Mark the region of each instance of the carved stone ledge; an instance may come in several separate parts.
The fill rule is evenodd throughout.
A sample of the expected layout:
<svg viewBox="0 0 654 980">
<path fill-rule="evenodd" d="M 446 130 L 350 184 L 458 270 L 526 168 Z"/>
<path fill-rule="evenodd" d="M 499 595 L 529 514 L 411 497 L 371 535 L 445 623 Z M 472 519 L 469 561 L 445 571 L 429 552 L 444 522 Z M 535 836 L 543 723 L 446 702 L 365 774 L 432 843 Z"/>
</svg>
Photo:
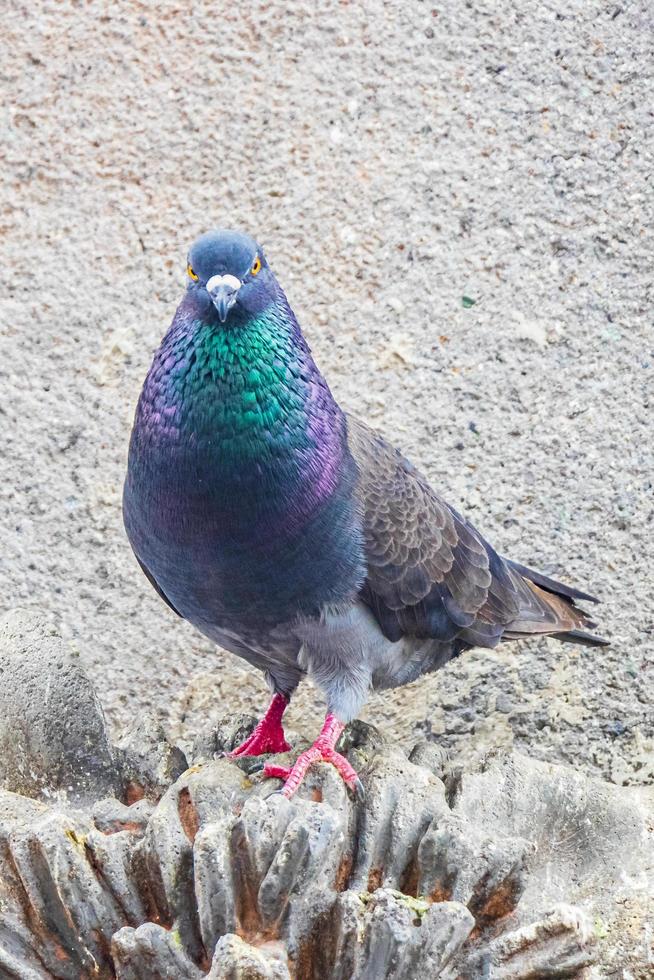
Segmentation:
<svg viewBox="0 0 654 980">
<path fill-rule="evenodd" d="M 65 738 L 48 704 L 38 706 L 38 736 L 32 744 L 16 721 L 18 708 L 0 717 L 0 743 L 10 748 L 0 791 L 0 977 L 39 980 L 210 978 L 214 980 L 412 980 L 417 976 L 448 980 L 602 976 L 591 969 L 629 969 L 633 977 L 647 977 L 653 894 L 652 796 L 588 779 L 569 768 L 537 763 L 516 754 L 489 757 L 476 771 L 451 770 L 441 752 L 425 743 L 407 756 L 366 725 L 354 723 L 345 734 L 342 747 L 361 774 L 366 800 L 353 802 L 334 770 L 324 764 L 314 769 L 292 802 L 275 793 L 277 783 L 261 779 L 250 760 L 236 763 L 220 756 L 254 721 L 237 717 L 197 742 L 192 767 L 152 724 L 144 720 L 118 747 L 110 745 L 91 685 L 76 665 L 64 660 L 61 645 L 44 647 L 33 624 L 22 639 L 13 622 L 12 651 L 21 650 L 21 672 L 5 672 L 2 703 L 19 705 L 26 682 L 32 692 L 49 677 L 52 711 L 68 711 Z M 85 720 L 91 718 L 98 747 L 93 757 Z M 66 703 L 66 692 L 87 692 L 73 704 Z M 48 746 L 49 725 L 56 736 Z"/>
</svg>

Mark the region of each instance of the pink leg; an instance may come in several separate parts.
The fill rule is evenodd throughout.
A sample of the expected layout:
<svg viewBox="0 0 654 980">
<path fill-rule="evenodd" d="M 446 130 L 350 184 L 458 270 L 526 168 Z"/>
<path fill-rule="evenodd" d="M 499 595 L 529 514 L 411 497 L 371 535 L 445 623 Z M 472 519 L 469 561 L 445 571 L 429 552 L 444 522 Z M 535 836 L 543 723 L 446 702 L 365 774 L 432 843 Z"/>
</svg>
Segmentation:
<svg viewBox="0 0 654 980">
<path fill-rule="evenodd" d="M 231 758 L 246 756 L 256 756 L 269 753 L 276 753 L 288 751 L 291 747 L 286 741 L 282 724 L 282 718 L 289 701 L 282 693 L 276 693 L 273 697 L 267 711 L 248 738 L 240 745 L 227 755 Z"/>
<path fill-rule="evenodd" d="M 284 786 L 280 793 L 290 800 L 301 784 L 310 766 L 315 762 L 324 761 L 333 764 L 349 788 L 357 795 L 362 795 L 363 789 L 356 772 L 346 758 L 335 751 L 335 746 L 345 726 L 334 715 L 328 714 L 320 734 L 312 746 L 300 755 L 291 768 L 268 763 L 264 767 L 264 775 L 284 780 Z"/>
</svg>

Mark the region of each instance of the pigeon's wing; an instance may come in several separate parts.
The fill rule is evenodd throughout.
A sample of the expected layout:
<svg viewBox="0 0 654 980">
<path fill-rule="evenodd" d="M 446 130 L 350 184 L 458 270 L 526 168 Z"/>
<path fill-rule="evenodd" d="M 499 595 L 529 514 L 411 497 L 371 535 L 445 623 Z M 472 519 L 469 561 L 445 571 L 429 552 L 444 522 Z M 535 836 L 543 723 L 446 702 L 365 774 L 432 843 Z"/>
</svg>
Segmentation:
<svg viewBox="0 0 654 980">
<path fill-rule="evenodd" d="M 170 608 L 175 613 L 182 618 L 180 613 L 169 599 L 160 586 L 151 572 L 139 557 L 135 553 L 135 556 L 140 567 L 146 577 L 157 593 Z"/>
<path fill-rule="evenodd" d="M 589 625 L 583 613 L 572 605 L 571 600 L 540 589 L 496 553 L 475 528 L 436 494 L 416 468 L 376 432 L 352 417 L 348 417 L 348 445 L 360 472 L 357 489 L 361 506 L 367 574 L 361 595 L 375 615 L 385 635 L 393 641 L 407 635 L 462 641 L 469 645 L 494 646 L 510 628 L 512 634 L 553 633 Z"/>
</svg>

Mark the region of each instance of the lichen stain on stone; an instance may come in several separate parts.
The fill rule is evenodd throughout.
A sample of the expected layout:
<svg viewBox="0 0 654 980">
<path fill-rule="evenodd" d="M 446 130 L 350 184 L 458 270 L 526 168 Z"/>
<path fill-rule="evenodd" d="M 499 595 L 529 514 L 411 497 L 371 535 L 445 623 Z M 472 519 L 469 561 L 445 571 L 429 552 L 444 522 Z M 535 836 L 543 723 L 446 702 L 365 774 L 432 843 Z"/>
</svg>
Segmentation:
<svg viewBox="0 0 654 980">
<path fill-rule="evenodd" d="M 395 895 L 398 901 L 405 905 L 420 919 L 427 913 L 432 903 L 424 898 L 414 897 L 404 894 L 400 890 L 390 889 L 391 893 Z"/>
<path fill-rule="evenodd" d="M 429 896 L 433 903 L 440 903 L 450 901 L 452 896 L 451 890 L 445 888 L 441 885 L 437 885 L 432 891 Z"/>
<path fill-rule="evenodd" d="M 407 865 L 400 880 L 400 891 L 406 895 L 418 898 L 418 884 L 420 876 L 420 870 L 416 854 Z"/>
<path fill-rule="evenodd" d="M 67 951 L 58 943 L 54 943 L 54 954 L 58 961 L 62 962 L 66 962 L 70 960 L 70 957 Z"/>
<path fill-rule="evenodd" d="M 134 781 L 129 781 L 125 787 L 124 796 L 125 803 L 129 806 L 141 800 L 145 797 L 145 788 L 140 784 Z"/>
<path fill-rule="evenodd" d="M 368 877 L 368 893 L 372 893 L 382 886 L 383 874 L 383 869 L 378 867 L 370 870 Z"/>
<path fill-rule="evenodd" d="M 133 834 L 142 832 L 143 828 L 140 823 L 133 821 L 116 821 L 113 826 L 104 828 L 100 831 L 106 836 L 111 836 L 118 833 L 127 832 Z"/>
<path fill-rule="evenodd" d="M 82 850 L 84 850 L 86 839 L 87 838 L 78 836 L 74 829 L 70 828 L 65 830 L 65 835 L 71 842 L 74 846 Z"/>
<path fill-rule="evenodd" d="M 189 767 L 182 775 L 186 777 L 200 772 L 203 767 L 203 763 L 199 763 Z"/>
<path fill-rule="evenodd" d="M 469 909 L 475 917 L 478 926 L 483 927 L 489 923 L 501 919 L 514 912 L 522 890 L 515 878 L 507 877 L 486 899 L 482 905 L 478 908 L 474 896 L 468 904 Z"/>
<path fill-rule="evenodd" d="M 312 931 L 300 946 L 296 959 L 289 958 L 290 973 L 294 980 L 325 980 L 333 974 L 337 934 L 333 924 L 333 912 L 323 914 L 314 923 Z"/>
<path fill-rule="evenodd" d="M 334 888 L 336 892 L 341 892 L 345 890 L 349 881 L 353 865 L 353 859 L 352 854 L 348 853 L 343 856 L 339 865 L 334 883 Z"/>
<path fill-rule="evenodd" d="M 180 821 L 189 842 L 193 844 L 199 829 L 199 816 L 192 800 L 189 788 L 185 786 L 179 791 L 177 804 Z"/>
<path fill-rule="evenodd" d="M 234 896 L 238 926 L 237 933 L 241 938 L 251 941 L 254 936 L 261 936 L 264 932 L 258 906 L 258 889 L 247 840 L 242 828 L 237 825 L 232 831 L 230 845 L 232 861 L 234 888 Z M 268 937 L 274 940 L 278 936 L 274 934 Z"/>
</svg>

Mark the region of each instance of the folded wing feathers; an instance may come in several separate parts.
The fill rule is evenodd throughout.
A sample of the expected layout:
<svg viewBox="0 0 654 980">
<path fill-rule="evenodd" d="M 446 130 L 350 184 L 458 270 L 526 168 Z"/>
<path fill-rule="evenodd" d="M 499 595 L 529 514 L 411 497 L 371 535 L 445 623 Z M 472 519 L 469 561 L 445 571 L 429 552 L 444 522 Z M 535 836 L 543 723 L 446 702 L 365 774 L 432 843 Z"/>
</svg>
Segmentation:
<svg viewBox="0 0 654 980">
<path fill-rule="evenodd" d="M 376 616 L 385 634 L 394 640 L 405 634 L 449 640 L 456 636 L 469 645 L 493 647 L 503 638 L 510 639 L 532 634 L 565 633 L 584 637 L 579 628 L 593 626 L 584 612 L 573 605 L 574 598 L 591 598 L 582 593 L 498 556 L 470 524 L 436 495 L 415 468 L 371 429 L 351 417 L 348 421 L 349 445 L 360 472 L 358 491 L 361 500 L 368 573 L 362 596 Z"/>
</svg>

